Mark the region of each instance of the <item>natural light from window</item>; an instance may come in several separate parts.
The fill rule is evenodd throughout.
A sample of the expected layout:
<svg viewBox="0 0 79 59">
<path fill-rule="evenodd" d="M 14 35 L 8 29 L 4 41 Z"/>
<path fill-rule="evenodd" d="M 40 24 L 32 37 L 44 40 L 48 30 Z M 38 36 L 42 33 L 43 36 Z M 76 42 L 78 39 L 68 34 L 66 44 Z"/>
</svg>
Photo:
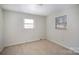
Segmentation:
<svg viewBox="0 0 79 59">
<path fill-rule="evenodd" d="M 33 29 L 34 27 L 34 20 L 32 19 L 24 19 L 24 28 L 27 29 Z"/>
</svg>

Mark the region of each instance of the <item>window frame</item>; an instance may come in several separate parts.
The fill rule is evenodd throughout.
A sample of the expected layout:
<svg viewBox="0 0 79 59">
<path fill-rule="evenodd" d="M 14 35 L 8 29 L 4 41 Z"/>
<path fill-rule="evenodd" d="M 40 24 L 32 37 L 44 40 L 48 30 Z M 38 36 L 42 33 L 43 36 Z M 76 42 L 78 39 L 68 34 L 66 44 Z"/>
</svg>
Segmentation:
<svg viewBox="0 0 79 59">
<path fill-rule="evenodd" d="M 33 19 L 29 19 L 25 18 L 24 21 L 24 29 L 33 29 L 34 27 L 34 20 Z"/>
</svg>

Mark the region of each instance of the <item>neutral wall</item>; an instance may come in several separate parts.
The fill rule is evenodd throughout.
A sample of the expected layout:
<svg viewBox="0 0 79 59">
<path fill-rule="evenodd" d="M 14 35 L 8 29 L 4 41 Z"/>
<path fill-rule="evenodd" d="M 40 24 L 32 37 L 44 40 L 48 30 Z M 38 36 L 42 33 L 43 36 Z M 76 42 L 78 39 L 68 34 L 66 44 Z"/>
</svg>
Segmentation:
<svg viewBox="0 0 79 59">
<path fill-rule="evenodd" d="M 7 46 L 8 46 L 21 43 L 34 41 L 37 40 L 41 39 L 45 39 L 45 33 L 46 33 L 45 29 L 46 25 L 44 24 L 46 23 L 45 20 L 46 22 L 45 16 L 40 16 L 36 15 L 38 16 L 35 15 L 27 14 L 16 12 L 4 10 L 4 14 L 5 26 L 5 30 L 4 35 L 5 33 L 4 37 L 5 41 L 4 45 Z M 34 19 L 34 29 L 24 29 L 24 19 L 26 18 L 30 18 Z"/>
<path fill-rule="evenodd" d="M 79 51 L 79 50 L 78 46 L 79 48 L 78 42 L 79 44 L 79 7 L 78 6 L 72 7 L 64 10 L 60 12 L 56 12 L 51 15 L 47 16 L 47 22 L 46 19 L 44 16 L 39 16 L 28 14 L 27 14 L 16 12 L 4 10 L 3 12 L 5 13 L 3 13 L 4 17 L 4 22 L 5 20 L 4 25 L 5 23 L 4 30 L 4 38 L 5 40 L 4 45 L 7 46 L 21 43 L 25 42 L 29 42 L 41 39 L 47 39 L 51 41 L 53 41 L 68 48 L 72 49 L 76 51 Z M 55 29 L 55 17 L 60 16 L 64 16 L 62 15 L 67 15 L 67 29 L 65 30 L 61 30 Z M 33 18 L 35 22 L 34 24 L 34 28 L 32 31 L 31 29 L 29 30 L 23 28 L 24 22 L 23 24 L 23 20 L 26 18 Z"/>
<path fill-rule="evenodd" d="M 1 7 L 0 10 L 0 52 L 3 48 L 3 13 Z"/>
<path fill-rule="evenodd" d="M 51 15 L 47 17 L 47 39 L 50 39 L 48 40 L 53 41 L 61 45 L 66 47 L 75 51 L 79 51 L 79 7 L 78 6 L 74 6 L 76 7 L 73 7 L 66 9 L 65 10 L 61 12 L 57 12 L 56 14 L 56 12 Z M 61 30 L 55 29 L 55 17 L 60 16 L 64 16 L 62 15 L 67 15 L 67 30 Z"/>
</svg>

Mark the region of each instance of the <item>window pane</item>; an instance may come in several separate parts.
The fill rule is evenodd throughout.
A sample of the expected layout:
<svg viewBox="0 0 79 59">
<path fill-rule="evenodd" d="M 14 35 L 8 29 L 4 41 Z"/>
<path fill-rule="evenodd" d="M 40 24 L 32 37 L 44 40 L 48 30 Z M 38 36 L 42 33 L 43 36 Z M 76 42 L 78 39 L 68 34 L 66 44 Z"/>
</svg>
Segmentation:
<svg viewBox="0 0 79 59">
<path fill-rule="evenodd" d="M 33 23 L 24 23 L 24 25 L 33 25 Z"/>
<path fill-rule="evenodd" d="M 34 20 L 32 19 L 24 19 L 24 28 L 33 28 L 34 26 L 33 27 Z"/>
<path fill-rule="evenodd" d="M 24 28 L 33 28 L 33 26 L 31 25 L 24 25 Z"/>
<path fill-rule="evenodd" d="M 34 22 L 33 19 L 24 19 L 24 23 L 33 23 Z"/>
</svg>

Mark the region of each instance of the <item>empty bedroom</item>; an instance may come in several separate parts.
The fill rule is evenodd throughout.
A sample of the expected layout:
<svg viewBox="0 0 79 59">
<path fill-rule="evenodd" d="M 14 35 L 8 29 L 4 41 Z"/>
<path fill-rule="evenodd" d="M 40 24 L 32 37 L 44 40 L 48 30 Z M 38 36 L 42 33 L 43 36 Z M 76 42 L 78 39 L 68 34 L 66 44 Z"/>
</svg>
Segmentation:
<svg viewBox="0 0 79 59">
<path fill-rule="evenodd" d="M 79 5 L 77 4 L 0 4 L 0 55 L 78 55 L 79 53 Z"/>
</svg>

